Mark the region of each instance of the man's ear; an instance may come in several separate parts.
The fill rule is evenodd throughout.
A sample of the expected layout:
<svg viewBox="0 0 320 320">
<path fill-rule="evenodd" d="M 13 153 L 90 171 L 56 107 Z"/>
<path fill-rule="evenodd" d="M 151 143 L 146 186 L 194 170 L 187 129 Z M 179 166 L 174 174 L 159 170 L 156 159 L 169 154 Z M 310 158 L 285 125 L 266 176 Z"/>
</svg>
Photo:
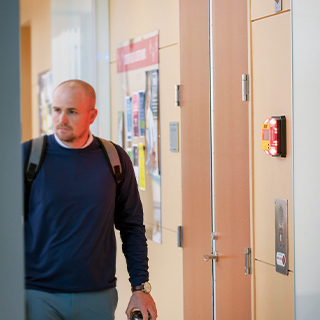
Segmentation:
<svg viewBox="0 0 320 320">
<path fill-rule="evenodd" d="M 90 117 L 90 124 L 92 124 L 97 116 L 98 112 L 98 111 L 99 110 L 95 109 L 93 110 L 92 111 Z"/>
</svg>

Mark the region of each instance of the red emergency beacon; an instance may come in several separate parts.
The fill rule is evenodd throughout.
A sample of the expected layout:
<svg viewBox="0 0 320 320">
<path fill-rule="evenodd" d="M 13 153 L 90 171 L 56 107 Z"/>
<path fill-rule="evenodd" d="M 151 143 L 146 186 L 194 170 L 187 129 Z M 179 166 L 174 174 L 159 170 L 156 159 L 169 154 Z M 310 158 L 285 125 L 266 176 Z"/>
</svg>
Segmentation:
<svg viewBox="0 0 320 320">
<path fill-rule="evenodd" d="M 286 120 L 285 116 L 272 116 L 271 118 L 267 118 L 264 122 L 262 126 L 262 147 L 266 154 L 273 156 L 286 157 Z"/>
</svg>

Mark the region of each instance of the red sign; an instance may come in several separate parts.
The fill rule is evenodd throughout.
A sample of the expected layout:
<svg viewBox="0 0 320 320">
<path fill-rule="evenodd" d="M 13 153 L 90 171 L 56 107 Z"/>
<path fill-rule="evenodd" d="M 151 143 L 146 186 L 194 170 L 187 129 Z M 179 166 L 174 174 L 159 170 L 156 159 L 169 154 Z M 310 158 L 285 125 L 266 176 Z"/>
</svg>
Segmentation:
<svg viewBox="0 0 320 320">
<path fill-rule="evenodd" d="M 159 63 L 159 34 L 151 37 L 137 42 L 132 43 L 128 45 L 117 49 L 117 72 L 120 73 L 141 68 L 150 66 Z"/>
</svg>

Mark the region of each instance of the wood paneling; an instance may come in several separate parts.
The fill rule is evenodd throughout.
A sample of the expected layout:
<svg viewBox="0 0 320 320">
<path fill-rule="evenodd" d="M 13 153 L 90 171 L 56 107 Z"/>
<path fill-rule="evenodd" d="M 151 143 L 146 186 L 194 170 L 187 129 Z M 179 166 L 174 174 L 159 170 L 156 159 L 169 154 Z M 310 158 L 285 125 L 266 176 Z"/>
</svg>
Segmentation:
<svg viewBox="0 0 320 320">
<path fill-rule="evenodd" d="M 175 0 L 166 0 L 156 1 L 142 0 L 138 2 L 137 1 L 115 0 L 110 0 L 110 27 L 112 31 L 110 35 L 110 43 L 111 47 L 116 48 L 119 43 L 156 30 L 159 30 L 159 46 L 162 48 L 179 42 L 179 1 Z M 112 61 L 116 61 L 116 51 L 111 49 L 110 56 Z"/>
<path fill-rule="evenodd" d="M 31 37 L 31 79 L 32 89 L 31 87 L 32 110 L 31 114 L 32 120 L 32 138 L 39 136 L 39 107 L 38 86 L 39 74 L 51 69 L 51 11 L 50 0 L 45 0 L 41 1 L 35 0 L 20 0 L 20 26 L 30 26 L 31 33 L 30 39 Z"/>
<path fill-rule="evenodd" d="M 21 61 L 21 113 L 22 135 L 22 142 L 32 139 L 32 95 L 31 72 L 31 26 L 27 25 L 20 28 L 20 47 L 21 53 L 20 57 Z"/>
<path fill-rule="evenodd" d="M 293 224 L 292 211 L 292 160 L 291 117 L 291 52 L 290 29 L 290 12 L 288 12 L 252 23 L 252 60 L 253 70 L 252 79 L 253 83 L 254 133 L 254 194 L 255 246 L 256 258 L 274 265 L 275 261 L 274 253 L 275 247 L 275 223 L 274 202 L 275 198 L 288 199 L 289 261 L 289 269 L 293 271 L 293 237 L 292 228 Z M 265 119 L 277 115 L 285 115 L 287 119 L 287 158 L 273 158 L 265 154 L 261 146 L 261 126 Z"/>
<path fill-rule="evenodd" d="M 202 255 L 211 252 L 211 231 L 210 154 L 210 126 L 209 81 L 208 1 L 196 1 L 188 0 L 180 2 L 180 36 L 181 92 L 182 96 L 181 111 L 181 142 L 182 164 L 182 201 L 184 236 L 183 263 L 184 298 L 184 319 L 212 319 L 211 263 L 203 262 Z"/>
<path fill-rule="evenodd" d="M 215 214 L 215 228 L 219 238 L 215 241 L 216 249 L 220 258 L 216 264 L 216 296 L 217 319 L 251 319 L 251 275 L 245 275 L 244 268 L 244 248 L 250 246 L 249 168 L 248 119 L 248 102 L 242 102 L 242 87 L 241 76 L 248 73 L 247 7 L 247 0 L 240 0 L 236 2 L 220 1 L 213 1 L 212 17 L 213 23 L 213 96 L 214 118 L 214 160 L 215 168 L 214 172 Z"/>
<path fill-rule="evenodd" d="M 183 288 L 182 261 L 182 248 L 176 247 L 177 235 L 172 230 L 163 229 L 163 243 L 160 245 L 152 241 L 148 241 L 149 262 L 150 276 L 150 282 L 152 286 L 152 295 L 157 306 L 159 319 L 170 320 L 183 320 Z M 131 288 L 128 282 L 128 276 L 125 259 L 119 245 L 118 244 L 117 259 L 117 286 L 119 294 L 119 299 L 115 319 L 118 320 L 126 319 L 124 312 L 125 311 L 131 295 Z M 117 232 L 117 243 L 121 243 L 119 232 Z"/>
<path fill-rule="evenodd" d="M 161 118 L 165 120 L 160 123 L 161 136 L 162 172 L 161 170 L 163 187 L 162 190 L 162 197 L 163 201 L 162 210 L 168 214 L 163 215 L 162 223 L 162 227 L 167 229 L 176 231 L 178 226 L 182 224 L 182 204 L 181 195 L 182 191 L 181 184 L 181 144 L 179 152 L 170 152 L 170 137 L 169 122 L 178 122 L 181 129 L 180 117 L 181 109 L 174 106 L 175 96 L 174 86 L 180 83 L 180 55 L 179 45 L 174 45 L 165 49 L 161 49 L 159 58 L 161 62 L 159 66 L 160 93 L 161 113 Z"/>
<path fill-rule="evenodd" d="M 256 320 L 263 320 L 278 319 L 293 320 L 294 318 L 294 300 L 293 273 L 291 272 L 286 276 L 275 272 L 275 267 L 259 261 L 255 265 L 256 275 Z"/>
<path fill-rule="evenodd" d="M 253 20 L 265 17 L 271 15 L 276 14 L 275 9 L 275 1 L 273 0 L 251 0 L 251 20 Z M 292 1 L 288 0 L 282 0 L 282 11 L 289 10 L 291 5 L 290 2 Z M 282 12 L 278 12 L 279 15 Z"/>
<path fill-rule="evenodd" d="M 292 178 L 292 142 L 291 129 L 292 117 L 291 112 L 292 108 L 291 95 L 291 30 L 290 11 L 287 11 L 251 22 L 251 73 L 250 78 L 252 82 L 252 136 L 253 142 L 252 158 L 253 186 L 252 190 L 253 202 L 253 243 L 255 251 L 254 258 L 254 293 L 255 319 L 293 319 L 294 309 L 294 294 L 293 271 L 288 276 L 277 273 L 275 269 L 275 198 L 288 199 L 288 255 L 287 259 L 289 270 L 293 270 L 293 251 Z M 261 128 L 265 119 L 276 115 L 285 115 L 287 120 L 287 158 L 274 158 L 265 154 L 261 146 Z M 265 7 L 261 3 L 261 9 Z"/>
</svg>

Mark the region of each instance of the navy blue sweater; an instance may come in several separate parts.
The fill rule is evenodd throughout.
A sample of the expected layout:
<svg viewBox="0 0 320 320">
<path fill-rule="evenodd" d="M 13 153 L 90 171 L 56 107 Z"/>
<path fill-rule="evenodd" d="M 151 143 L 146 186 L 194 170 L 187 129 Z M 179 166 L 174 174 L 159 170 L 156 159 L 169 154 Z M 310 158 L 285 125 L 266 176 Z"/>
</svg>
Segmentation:
<svg viewBox="0 0 320 320">
<path fill-rule="evenodd" d="M 114 231 L 114 225 L 120 232 L 123 244 L 122 248 L 126 258 L 131 285 L 138 285 L 148 280 L 148 270 L 147 247 L 143 222 L 143 212 L 131 160 L 123 149 L 117 146 L 122 158 L 124 173 L 124 178 L 118 188 L 112 175 L 103 152 L 96 137 L 90 145 L 83 149 L 68 149 L 61 147 L 52 134 L 48 139 L 45 157 L 40 171 L 33 182 L 29 199 L 27 218 L 25 222 L 25 252 L 26 274 L 26 288 L 52 292 L 83 292 L 104 290 L 116 286 L 115 268 L 116 258 L 116 243 Z M 23 144 L 24 163 L 25 163 L 30 145 L 30 141 Z"/>
</svg>

